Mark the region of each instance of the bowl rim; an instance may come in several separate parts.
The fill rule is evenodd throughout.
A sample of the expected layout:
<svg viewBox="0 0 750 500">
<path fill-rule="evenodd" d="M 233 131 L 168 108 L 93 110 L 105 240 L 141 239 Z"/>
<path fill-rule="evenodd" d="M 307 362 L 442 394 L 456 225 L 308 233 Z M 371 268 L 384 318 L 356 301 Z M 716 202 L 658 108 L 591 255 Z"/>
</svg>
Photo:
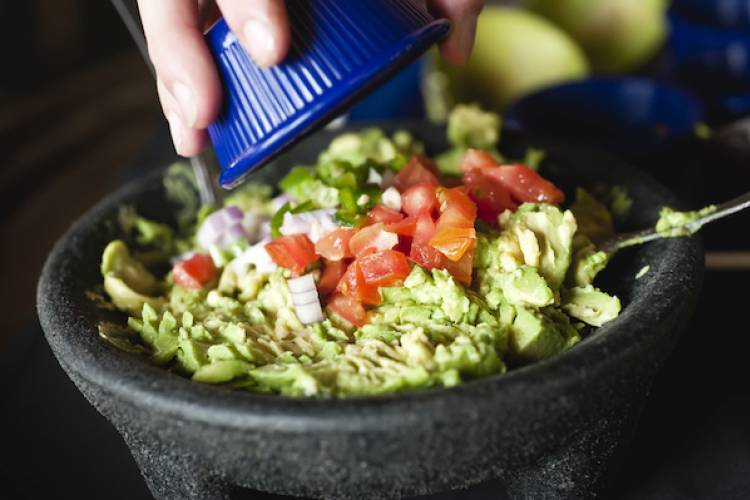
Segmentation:
<svg viewBox="0 0 750 500">
<path fill-rule="evenodd" d="M 647 293 L 633 299 L 616 320 L 598 329 L 574 348 L 549 359 L 499 374 L 468 381 L 451 388 L 431 388 L 387 395 L 339 398 L 295 398 L 242 391 L 198 383 L 152 364 L 141 356 L 122 351 L 99 338 L 95 323 L 79 314 L 74 303 L 65 295 L 66 285 L 55 278 L 56 270 L 61 268 L 69 257 L 71 243 L 90 233 L 97 223 L 106 219 L 124 200 L 134 196 L 163 175 L 160 169 L 128 184 L 111 193 L 80 217 L 57 242 L 44 265 L 37 290 L 37 310 L 46 338 L 59 362 L 67 372 L 104 390 L 109 397 L 125 400 L 133 405 L 181 419 L 234 429 L 282 429 L 286 432 L 358 432 L 365 428 L 373 430 L 405 425 L 412 415 L 449 405 L 458 408 L 476 404 L 477 395 L 545 399 L 552 392 L 561 391 L 583 377 L 591 381 L 604 374 L 607 368 L 659 336 L 651 334 L 649 315 L 656 316 L 656 308 L 638 308 L 639 321 L 630 321 L 638 304 L 662 303 L 661 311 L 678 307 L 692 291 L 680 280 L 666 280 L 662 288 L 650 287 Z M 702 255 L 700 237 L 662 240 L 650 245 L 662 245 L 665 250 L 678 251 L 683 266 L 696 266 L 695 259 Z M 617 159 L 618 166 L 660 195 L 666 203 L 680 205 L 674 195 L 646 174 Z M 565 150 L 583 152 L 588 156 L 612 162 L 613 158 L 603 153 L 565 144 Z M 651 273 L 658 269 L 657 279 L 674 271 L 651 264 Z M 694 276 L 687 276 L 695 281 L 703 274 L 701 265 Z M 368 124 L 357 124 L 357 128 L 364 128 Z M 138 370 L 132 370 L 135 359 Z"/>
</svg>

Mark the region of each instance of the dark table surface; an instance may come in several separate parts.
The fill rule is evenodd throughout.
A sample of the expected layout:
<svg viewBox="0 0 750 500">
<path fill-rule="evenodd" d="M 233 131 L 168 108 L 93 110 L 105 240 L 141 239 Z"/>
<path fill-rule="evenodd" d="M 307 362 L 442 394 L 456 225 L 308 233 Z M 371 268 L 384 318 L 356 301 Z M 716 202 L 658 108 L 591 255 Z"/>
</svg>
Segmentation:
<svg viewBox="0 0 750 500">
<path fill-rule="evenodd" d="M 706 276 L 701 298 L 689 327 L 675 351 L 658 376 L 629 455 L 618 471 L 609 498 L 626 499 L 750 499 L 750 382 L 748 356 L 750 349 L 750 330 L 747 325 L 747 284 L 750 280 L 750 272 L 710 272 Z M 41 499 L 60 497 L 82 499 L 147 499 L 150 495 L 126 446 L 113 427 L 86 402 L 57 364 L 36 321 L 32 321 L 15 340 L 11 349 L 0 354 L 0 389 L 4 398 L 0 410 L 0 480 L 3 486 L 0 498 Z M 505 496 L 500 485 L 489 483 L 468 491 L 442 494 L 434 497 L 444 499 L 496 499 Z M 137 163 L 144 170 L 171 159 L 163 132 Z M 742 226 L 737 221 L 713 227 L 717 238 Z M 249 496 L 255 498 L 275 498 L 261 493 Z"/>
</svg>

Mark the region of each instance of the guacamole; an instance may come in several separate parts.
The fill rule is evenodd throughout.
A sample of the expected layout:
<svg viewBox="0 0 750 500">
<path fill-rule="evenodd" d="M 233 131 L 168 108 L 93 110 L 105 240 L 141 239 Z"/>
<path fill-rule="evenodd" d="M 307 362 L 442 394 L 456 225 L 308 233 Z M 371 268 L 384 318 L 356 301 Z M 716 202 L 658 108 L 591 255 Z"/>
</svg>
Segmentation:
<svg viewBox="0 0 750 500">
<path fill-rule="evenodd" d="M 252 391 L 303 397 L 341 397 L 383 394 L 432 387 L 447 387 L 554 356 L 579 343 L 588 325 L 596 328 L 618 317 L 621 301 L 594 286 L 594 278 L 608 263 L 591 241 L 614 230 L 610 208 L 582 189 L 565 209 L 563 193 L 533 168 L 504 162 L 497 150 L 500 118 L 476 107 L 459 107 L 449 120 L 448 137 L 453 147 L 435 163 L 408 131 L 388 135 L 376 128 L 338 136 L 313 165 L 293 168 L 276 186 L 247 185 L 227 196 L 223 207 L 199 207 L 185 167 L 170 168 L 165 180 L 168 195 L 178 209 L 172 226 L 145 219 L 130 207 L 122 207 L 119 220 L 123 235 L 103 248 L 101 267 L 104 290 L 115 307 L 127 315 L 127 325 L 102 324 L 99 334 L 120 348 L 146 355 L 154 362 L 198 382 Z M 534 150 L 529 157 L 538 160 L 544 155 Z M 453 175 L 453 181 L 445 181 L 444 171 Z"/>
</svg>

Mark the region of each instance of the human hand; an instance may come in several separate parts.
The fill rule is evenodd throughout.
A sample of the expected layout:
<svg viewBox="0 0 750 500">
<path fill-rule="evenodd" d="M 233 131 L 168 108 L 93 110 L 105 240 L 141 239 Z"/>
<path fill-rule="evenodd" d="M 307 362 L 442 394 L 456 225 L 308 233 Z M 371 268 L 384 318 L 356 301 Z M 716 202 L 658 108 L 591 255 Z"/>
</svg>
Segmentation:
<svg viewBox="0 0 750 500">
<path fill-rule="evenodd" d="M 175 148 L 178 154 L 188 157 L 197 154 L 205 147 L 207 140 L 206 127 L 215 120 L 221 106 L 221 86 L 213 60 L 202 34 L 221 15 L 257 64 L 262 67 L 269 67 L 279 63 L 286 54 L 290 45 L 290 34 L 284 0 L 137 0 L 152 62 L 156 71 L 158 92 L 164 114 L 168 121 Z M 441 45 L 441 54 L 449 63 L 461 64 L 467 61 L 473 45 L 476 22 L 485 0 L 428 0 L 428 8 L 434 15 L 448 18 L 452 23 L 452 32 Z"/>
</svg>

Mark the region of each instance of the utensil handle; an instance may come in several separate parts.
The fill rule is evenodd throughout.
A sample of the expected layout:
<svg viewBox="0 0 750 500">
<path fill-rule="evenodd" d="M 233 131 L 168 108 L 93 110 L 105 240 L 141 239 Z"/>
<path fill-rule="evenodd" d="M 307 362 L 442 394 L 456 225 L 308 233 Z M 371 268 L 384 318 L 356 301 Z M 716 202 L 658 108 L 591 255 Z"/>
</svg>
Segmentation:
<svg viewBox="0 0 750 500">
<path fill-rule="evenodd" d="M 156 76 L 155 70 L 150 58 L 144 31 L 139 20 L 140 16 L 136 0 L 112 0 L 113 5 L 122 19 L 151 73 L 155 80 Z M 205 152 L 190 158 L 191 165 L 196 181 L 202 205 L 216 205 L 221 198 L 220 191 L 213 185 L 210 164 Z"/>
<path fill-rule="evenodd" d="M 140 52 L 152 75 L 155 77 L 155 70 L 149 56 L 145 35 L 143 28 L 139 20 L 140 16 L 137 4 L 137 0 L 112 0 L 112 4 L 120 16 Z"/>
</svg>

